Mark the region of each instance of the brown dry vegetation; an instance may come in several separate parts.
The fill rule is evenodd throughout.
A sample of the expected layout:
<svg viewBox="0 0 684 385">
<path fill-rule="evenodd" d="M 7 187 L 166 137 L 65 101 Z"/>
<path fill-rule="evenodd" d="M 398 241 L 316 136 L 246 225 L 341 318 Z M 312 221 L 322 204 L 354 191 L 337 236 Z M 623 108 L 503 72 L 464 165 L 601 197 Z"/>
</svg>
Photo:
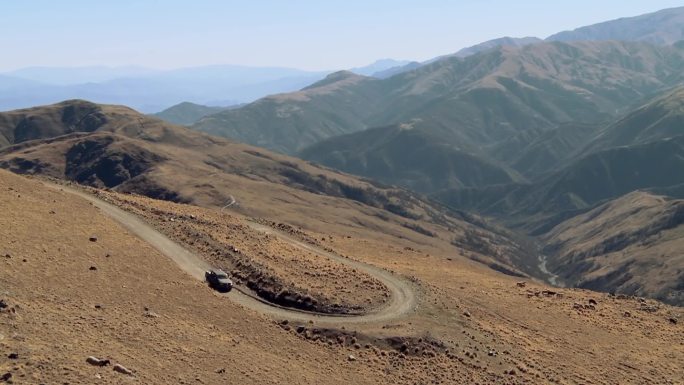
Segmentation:
<svg viewBox="0 0 684 385">
<path fill-rule="evenodd" d="M 337 313 L 358 313 L 380 306 L 388 295 L 386 288 L 377 280 L 357 270 L 331 261 L 326 257 L 300 248 L 272 235 L 265 234 L 251 228 L 242 216 L 229 215 L 224 211 L 162 201 L 154 201 L 137 195 L 125 195 L 105 192 L 99 194 L 102 198 L 144 218 L 165 234 L 185 244 L 210 259 L 213 265 L 223 268 L 245 285 L 263 297 L 285 305 L 296 306 L 309 310 Z M 318 241 L 289 226 L 272 224 L 276 228 L 302 238 L 306 242 L 318 245 Z M 310 299 L 304 303 L 288 300 L 287 296 L 296 296 Z"/>
<path fill-rule="evenodd" d="M 684 201 L 651 194 L 646 192 L 636 191 L 600 206 L 586 213 L 559 224 L 545 236 L 547 251 L 555 255 L 552 268 L 572 285 L 598 290 L 651 297 L 674 304 L 684 303 L 684 205 Z"/>
<path fill-rule="evenodd" d="M 0 229 L 1 297 L 9 306 L 0 313 L 0 375 L 11 372 L 14 383 L 193 383 L 402 384 L 425 383 L 556 383 L 569 384 L 592 383 L 676 384 L 684 381 L 681 369 L 684 358 L 684 335 L 681 331 L 681 309 L 642 299 L 617 297 L 581 290 L 554 289 L 531 282 L 519 287 L 514 279 L 485 268 L 458 255 L 452 247 L 442 249 L 371 228 L 358 230 L 348 239 L 348 227 L 335 223 L 323 231 L 305 230 L 305 235 L 340 253 L 413 277 L 419 288 L 420 303 L 414 314 L 383 324 L 341 325 L 333 330 L 272 320 L 234 304 L 183 273 L 175 264 L 123 230 L 83 200 L 3 171 L 0 175 L 0 208 L 4 220 Z M 88 355 L 108 358 L 133 370 L 136 377 L 128 378 L 112 371 L 111 367 L 97 368 L 84 363 Z M 158 210 L 169 210 L 169 203 L 135 197 L 137 202 Z M 5 359 L 9 353 L 18 353 L 18 359 Z M 235 237 L 227 226 L 225 237 Z M 412 230 L 396 228 L 408 235 Z"/>
</svg>

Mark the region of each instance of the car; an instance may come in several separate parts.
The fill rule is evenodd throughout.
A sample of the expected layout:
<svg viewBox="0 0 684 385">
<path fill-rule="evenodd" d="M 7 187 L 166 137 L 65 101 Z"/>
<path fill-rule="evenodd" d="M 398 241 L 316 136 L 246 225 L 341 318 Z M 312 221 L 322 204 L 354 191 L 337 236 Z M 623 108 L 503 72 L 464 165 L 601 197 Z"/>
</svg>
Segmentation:
<svg viewBox="0 0 684 385">
<path fill-rule="evenodd" d="M 228 292 L 232 290 L 233 284 L 232 280 L 228 276 L 225 272 L 219 269 L 213 269 L 205 272 L 205 278 L 208 283 L 210 287 L 220 292 Z"/>
</svg>

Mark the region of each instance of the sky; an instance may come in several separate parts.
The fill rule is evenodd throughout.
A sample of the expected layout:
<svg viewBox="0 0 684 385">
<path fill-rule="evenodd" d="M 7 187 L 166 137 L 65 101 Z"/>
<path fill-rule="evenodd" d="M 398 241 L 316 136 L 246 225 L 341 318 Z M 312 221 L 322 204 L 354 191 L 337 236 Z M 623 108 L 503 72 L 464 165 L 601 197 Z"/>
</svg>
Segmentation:
<svg viewBox="0 0 684 385">
<path fill-rule="evenodd" d="M 312 70 L 329 70 L 362 66 L 381 58 L 405 59 L 422 61 L 501 36 L 529 36 L 546 37 L 556 32 L 621 17 L 626 17 L 684 5 L 684 1 L 648 0 L 556 0 L 552 1 L 510 0 L 345 0 L 185 0 L 0 0 L 0 72 L 30 66 L 125 66 L 132 65 L 163 69 L 218 64 L 291 67 Z"/>
</svg>

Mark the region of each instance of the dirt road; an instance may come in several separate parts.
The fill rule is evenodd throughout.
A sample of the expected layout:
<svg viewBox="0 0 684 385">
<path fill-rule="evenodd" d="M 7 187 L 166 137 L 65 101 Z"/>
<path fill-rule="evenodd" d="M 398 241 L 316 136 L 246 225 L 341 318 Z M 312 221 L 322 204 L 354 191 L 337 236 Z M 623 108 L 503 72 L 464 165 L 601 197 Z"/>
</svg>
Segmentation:
<svg viewBox="0 0 684 385">
<path fill-rule="evenodd" d="M 361 271 L 376 278 L 390 290 L 390 298 L 385 305 L 367 314 L 354 316 L 319 314 L 288 309 L 266 302 L 237 290 L 225 295 L 229 299 L 243 306 L 278 319 L 307 322 L 311 320 L 320 325 L 334 326 L 355 323 L 380 323 L 399 318 L 413 310 L 417 301 L 413 286 L 409 281 L 392 273 L 373 266 L 346 258 L 305 243 L 273 229 L 253 222 L 246 223 L 256 230 L 276 236 L 298 247 L 312 252 Z M 204 281 L 204 272 L 212 267 L 201 258 L 167 237 L 135 215 L 125 211 L 114 205 L 103 201 L 88 193 L 63 186 L 47 184 L 49 186 L 76 195 L 90 202 L 133 234 L 140 238 L 171 259 L 183 270 L 196 279 Z"/>
</svg>

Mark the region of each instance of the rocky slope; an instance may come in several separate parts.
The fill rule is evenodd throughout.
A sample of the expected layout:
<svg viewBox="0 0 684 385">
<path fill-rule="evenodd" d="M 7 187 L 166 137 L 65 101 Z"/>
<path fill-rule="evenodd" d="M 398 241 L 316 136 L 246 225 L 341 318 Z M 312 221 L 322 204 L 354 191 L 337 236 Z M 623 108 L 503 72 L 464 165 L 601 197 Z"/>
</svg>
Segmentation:
<svg viewBox="0 0 684 385">
<path fill-rule="evenodd" d="M 504 230 L 488 224 L 478 217 L 455 211 L 403 189 L 391 187 L 312 165 L 297 159 L 272 153 L 265 150 L 213 137 L 142 115 L 124 107 L 98 105 L 81 101 L 69 101 L 61 104 L 0 114 L 0 131 L 8 143 L 17 143 L 0 149 L 0 166 L 18 173 L 45 175 L 77 182 L 91 186 L 141 194 L 149 197 L 210 207 L 230 206 L 242 213 L 279 222 L 286 221 L 307 228 L 330 225 L 334 222 L 348 226 L 384 228 L 389 232 L 411 238 L 422 239 L 422 243 L 439 243 L 455 249 L 451 242 L 467 233 L 476 233 L 479 241 L 471 244 L 473 258 L 519 275 L 513 261 L 524 254 L 521 246 Z M 499 251 L 495 254 L 485 253 L 488 246 Z"/>
<path fill-rule="evenodd" d="M 333 223 L 306 234 L 338 252 L 412 278 L 422 294 L 420 303 L 411 315 L 386 324 L 324 328 L 315 323 L 302 325 L 266 317 L 233 303 L 230 298 L 218 295 L 80 198 L 0 170 L 0 210 L 12 226 L 1 226 L 0 268 L 0 348 L 5 354 L 0 362 L 0 378 L 17 383 L 117 384 L 135 382 L 150 384 L 187 383 L 296 384 L 405 384 L 438 382 L 461 384 L 526 384 L 602 382 L 631 383 L 680 383 L 682 356 L 681 310 L 650 300 L 613 296 L 581 290 L 557 289 L 531 282 L 520 282 L 471 263 L 450 250 L 393 236 L 382 228 L 342 226 Z M 176 205 L 139 197 L 147 210 L 167 210 Z M 177 216 L 207 212 L 191 206 L 176 207 Z M 88 355 L 111 361 L 108 366 L 95 366 L 85 362 Z M 132 375 L 113 371 L 113 365 L 123 365 Z M 221 232 L 227 237 L 240 236 L 227 228 Z"/>
<path fill-rule="evenodd" d="M 570 285 L 597 290 L 651 297 L 676 305 L 684 305 L 684 257 L 681 253 L 684 242 L 684 201 L 671 199 L 643 192 L 633 192 L 566 221 L 555 227 L 543 237 L 546 244 L 544 252 L 550 256 L 549 269 Z"/>
</svg>

